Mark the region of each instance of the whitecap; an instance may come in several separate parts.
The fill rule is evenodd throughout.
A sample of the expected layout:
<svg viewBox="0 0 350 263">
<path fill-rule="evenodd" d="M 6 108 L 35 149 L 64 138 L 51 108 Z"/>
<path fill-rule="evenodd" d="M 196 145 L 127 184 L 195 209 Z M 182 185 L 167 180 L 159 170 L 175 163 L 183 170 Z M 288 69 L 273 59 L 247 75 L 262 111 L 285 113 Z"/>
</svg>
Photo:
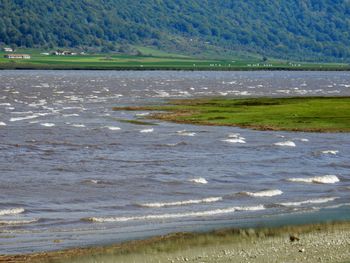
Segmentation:
<svg viewBox="0 0 350 263">
<path fill-rule="evenodd" d="M 114 131 L 121 130 L 121 128 L 116 126 L 105 126 L 105 128 L 110 129 L 108 130 Z"/>
<path fill-rule="evenodd" d="M 286 206 L 300 206 L 306 204 L 317 204 L 331 202 L 338 198 L 336 197 L 326 197 L 328 198 L 324 198 L 312 199 L 303 201 L 295 202 L 289 202 L 279 203 L 279 205 Z"/>
<path fill-rule="evenodd" d="M 47 127 L 53 127 L 56 125 L 53 123 L 41 123 L 40 125 Z"/>
<path fill-rule="evenodd" d="M 182 136 L 194 136 L 197 134 L 194 132 L 189 132 L 185 130 L 181 130 L 183 131 L 177 131 L 177 135 L 178 134 Z"/>
<path fill-rule="evenodd" d="M 0 225 L 20 225 L 29 224 L 33 223 L 38 222 L 38 219 L 33 219 L 29 220 L 0 220 Z"/>
<path fill-rule="evenodd" d="M 229 138 L 231 139 L 226 139 L 222 140 L 223 142 L 234 143 L 239 143 L 244 144 L 247 142 L 243 139 L 245 138 L 241 139 L 243 138 Z"/>
<path fill-rule="evenodd" d="M 73 127 L 80 128 L 87 127 L 83 124 L 72 124 L 71 126 Z"/>
<path fill-rule="evenodd" d="M 8 121 L 13 122 L 18 121 L 31 119 L 38 118 L 38 115 L 30 115 L 32 116 L 18 117 L 10 118 L 10 120 Z"/>
<path fill-rule="evenodd" d="M 0 126 L 6 126 L 8 125 L 4 122 L 1 122 L 0 120 Z"/>
<path fill-rule="evenodd" d="M 322 176 L 317 176 L 309 178 L 291 178 L 287 179 L 288 181 L 295 182 L 310 183 L 327 184 L 332 184 L 336 183 L 340 181 L 338 177 L 334 175 L 326 175 Z"/>
<path fill-rule="evenodd" d="M 77 117 L 81 115 L 77 114 L 64 114 L 61 116 L 66 117 Z"/>
<path fill-rule="evenodd" d="M 232 207 L 228 208 L 211 210 L 195 212 L 175 213 L 164 214 L 150 215 L 141 216 L 119 217 L 96 217 L 84 218 L 81 220 L 99 223 L 110 222 L 126 222 L 130 221 L 151 220 L 156 220 L 173 219 L 191 217 L 202 217 L 213 216 L 232 213 L 236 211 L 255 211 L 264 210 L 265 208 L 262 204 L 257 206 L 245 207 Z"/>
<path fill-rule="evenodd" d="M 26 210 L 23 208 L 9 208 L 11 209 L 6 209 L 0 210 L 0 216 L 9 215 L 13 215 L 22 213 Z"/>
<path fill-rule="evenodd" d="M 280 190 L 276 189 L 274 190 L 265 190 L 257 192 L 242 192 L 242 194 L 243 194 L 254 197 L 270 197 L 280 195 L 284 193 Z"/>
<path fill-rule="evenodd" d="M 145 129 L 139 131 L 142 133 L 150 133 L 154 131 L 154 129 L 152 128 L 148 129 Z"/>
<path fill-rule="evenodd" d="M 284 142 L 278 142 L 273 144 L 277 146 L 288 147 L 296 147 L 296 144 L 292 141 L 286 141 Z"/>
<path fill-rule="evenodd" d="M 198 178 L 194 178 L 189 180 L 189 182 L 191 182 L 199 184 L 207 184 L 208 182 L 205 178 L 199 177 Z"/>
<path fill-rule="evenodd" d="M 321 153 L 325 154 L 329 154 L 336 155 L 340 152 L 337 150 L 323 150 L 325 151 L 321 151 Z"/>
<path fill-rule="evenodd" d="M 157 208 L 173 206 L 179 206 L 204 203 L 209 203 L 221 201 L 224 198 L 220 197 L 209 197 L 207 198 L 206 198 L 194 200 L 177 201 L 173 202 L 162 202 L 150 203 L 140 204 L 140 206 L 145 207 L 153 208 Z"/>
</svg>

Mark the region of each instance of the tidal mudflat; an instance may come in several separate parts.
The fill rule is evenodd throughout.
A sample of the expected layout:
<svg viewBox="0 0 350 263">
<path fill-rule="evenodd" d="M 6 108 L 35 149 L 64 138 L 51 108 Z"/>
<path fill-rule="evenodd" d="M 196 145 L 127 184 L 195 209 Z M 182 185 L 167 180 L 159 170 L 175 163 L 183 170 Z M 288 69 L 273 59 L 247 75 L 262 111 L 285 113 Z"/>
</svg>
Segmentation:
<svg viewBox="0 0 350 263">
<path fill-rule="evenodd" d="M 12 255 L 56 250 L 76 247 L 97 246 L 179 232 L 209 231 L 215 229 L 267 226 L 271 224 L 312 223 L 331 220 L 348 220 L 350 216 L 350 180 L 349 175 L 350 133 L 334 133 L 271 131 L 259 131 L 234 127 L 202 126 L 143 119 L 150 111 L 113 111 L 113 107 L 129 107 L 159 104 L 169 99 L 227 96 L 241 98 L 315 96 L 350 96 L 350 72 L 172 72 L 26 71 L 1 71 L 0 96 L 0 254 Z M 289 220 L 297 215 L 299 220 Z"/>
</svg>

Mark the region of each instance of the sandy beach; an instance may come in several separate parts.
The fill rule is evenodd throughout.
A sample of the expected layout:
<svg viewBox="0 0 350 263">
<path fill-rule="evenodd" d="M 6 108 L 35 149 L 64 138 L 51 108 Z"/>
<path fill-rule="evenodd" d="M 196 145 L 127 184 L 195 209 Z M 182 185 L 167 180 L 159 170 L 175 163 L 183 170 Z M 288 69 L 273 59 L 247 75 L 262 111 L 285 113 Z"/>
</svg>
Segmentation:
<svg viewBox="0 0 350 263">
<path fill-rule="evenodd" d="M 345 222 L 294 226 L 287 226 L 276 228 L 252 229 L 237 229 L 223 230 L 207 233 L 180 233 L 139 241 L 135 241 L 104 247 L 73 249 L 53 252 L 13 256 L 0 256 L 0 262 L 72 262 L 76 263 L 89 262 L 177 262 L 259 262 L 350 262 L 350 222 Z"/>
</svg>

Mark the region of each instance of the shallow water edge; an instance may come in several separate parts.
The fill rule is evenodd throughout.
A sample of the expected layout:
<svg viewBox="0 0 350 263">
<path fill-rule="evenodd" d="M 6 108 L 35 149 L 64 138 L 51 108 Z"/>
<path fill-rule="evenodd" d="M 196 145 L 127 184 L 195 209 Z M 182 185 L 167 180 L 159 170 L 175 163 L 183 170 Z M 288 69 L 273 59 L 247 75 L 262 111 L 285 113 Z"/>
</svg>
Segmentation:
<svg viewBox="0 0 350 263">
<path fill-rule="evenodd" d="M 334 239 L 340 232 L 343 239 L 346 235 L 350 235 L 350 207 L 343 207 L 319 210 L 317 213 L 286 215 L 281 215 L 263 218 L 258 224 L 256 221 L 247 222 L 237 227 L 224 228 L 224 224 L 220 229 L 202 229 L 195 232 L 184 232 L 172 233 L 136 240 L 132 240 L 115 244 L 103 244 L 87 247 L 81 247 L 55 251 L 16 255 L 0 255 L 0 262 L 76 262 L 120 262 L 139 262 L 143 256 L 147 256 L 146 262 L 169 262 L 168 260 L 164 261 L 158 261 L 158 254 L 164 256 L 178 254 L 189 249 L 199 249 L 203 251 L 207 249 L 212 252 L 214 245 L 214 250 L 221 249 L 221 245 L 228 246 L 249 246 L 251 243 L 255 245 L 260 242 L 264 242 L 270 238 L 283 238 L 285 244 L 286 239 L 290 240 L 295 239 L 299 241 L 300 236 L 307 234 L 313 236 L 315 240 L 319 240 L 319 236 L 329 235 Z M 328 246 L 333 245 L 327 240 L 323 240 Z M 347 260 L 350 259 L 350 254 L 344 253 Z M 349 242 L 345 245 L 345 249 L 349 248 Z M 58 244 L 62 240 L 53 240 Z M 179 261 L 188 261 L 185 257 Z M 259 260 L 253 262 L 264 262 Z"/>
</svg>

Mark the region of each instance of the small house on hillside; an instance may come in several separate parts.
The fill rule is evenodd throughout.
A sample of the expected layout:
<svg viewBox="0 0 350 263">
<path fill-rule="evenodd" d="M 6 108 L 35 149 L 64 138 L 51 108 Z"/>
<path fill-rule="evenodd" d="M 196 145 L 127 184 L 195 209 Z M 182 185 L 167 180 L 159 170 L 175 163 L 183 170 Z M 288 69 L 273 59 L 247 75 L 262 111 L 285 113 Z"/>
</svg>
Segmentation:
<svg viewBox="0 0 350 263">
<path fill-rule="evenodd" d="M 31 57 L 30 55 L 26 54 L 8 54 L 4 55 L 5 58 L 12 59 L 30 59 Z"/>
<path fill-rule="evenodd" d="M 2 49 L 6 52 L 13 52 L 13 49 L 9 47 L 5 47 Z"/>
</svg>

